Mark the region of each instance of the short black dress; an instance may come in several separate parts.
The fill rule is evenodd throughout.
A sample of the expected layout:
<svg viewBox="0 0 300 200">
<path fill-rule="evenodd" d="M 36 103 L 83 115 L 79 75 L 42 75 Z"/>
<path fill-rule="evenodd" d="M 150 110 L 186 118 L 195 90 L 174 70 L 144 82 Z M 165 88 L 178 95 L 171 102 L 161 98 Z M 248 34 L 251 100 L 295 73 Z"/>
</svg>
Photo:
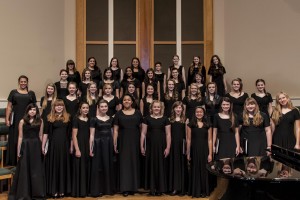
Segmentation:
<svg viewBox="0 0 300 200">
<path fill-rule="evenodd" d="M 244 105 L 245 102 L 248 97 L 248 95 L 249 94 L 245 93 L 237 98 L 234 97 L 229 94 L 231 93 L 228 93 L 224 96 L 228 97 L 231 101 L 233 105 L 233 112 L 238 116 L 240 116 L 241 115 L 243 111 Z"/>
<path fill-rule="evenodd" d="M 186 148 L 186 134 L 185 128 L 186 130 L 186 124 L 179 121 L 173 121 L 175 122 L 171 122 L 171 146 L 169 160 L 169 170 L 168 168 L 169 174 L 168 186 L 169 191 L 173 191 L 175 190 L 179 192 L 181 193 L 179 194 L 185 195 L 187 191 L 188 187 L 188 173 L 187 169 Z"/>
<path fill-rule="evenodd" d="M 249 118 L 250 124 L 251 125 L 247 126 L 243 125 L 243 118 L 239 116 L 239 124 L 241 125 L 240 136 L 241 140 L 246 139 L 247 141 L 247 153 L 246 151 L 248 157 L 257 156 L 264 156 L 266 155 L 267 141 L 266 135 L 265 128 L 270 126 L 270 118 L 265 113 L 261 112 L 260 113 L 263 118 L 263 122 L 258 126 L 254 126 L 253 123 L 253 118 Z"/>
<path fill-rule="evenodd" d="M 284 148 L 290 149 L 294 149 L 294 147 L 296 143 L 296 138 L 294 132 L 294 127 L 295 121 L 300 119 L 299 109 L 295 108 L 285 114 L 283 114 L 278 124 L 278 125 L 275 126 L 275 130 L 273 134 L 273 144 L 280 146 Z"/>
<path fill-rule="evenodd" d="M 78 146 L 81 153 L 81 157 L 79 157 L 79 158 L 75 156 L 75 147 L 74 150 L 74 155 L 72 161 L 73 165 L 72 166 L 72 188 L 71 195 L 74 197 L 84 197 L 88 195 L 89 177 L 89 170 L 90 164 L 89 149 L 90 123 L 88 119 L 88 121 L 84 121 L 78 118 L 79 117 L 74 117 L 72 124 L 73 129 L 77 129 L 78 130 L 77 135 Z"/>
<path fill-rule="evenodd" d="M 259 109 L 260 111 L 265 113 L 269 117 L 270 115 L 268 111 L 269 103 L 272 103 L 273 101 L 272 97 L 270 93 L 267 93 L 264 97 L 260 97 L 258 96 L 254 93 L 250 95 L 252 96 L 251 97 L 255 99 L 259 107 Z"/>
<path fill-rule="evenodd" d="M 17 89 L 13 89 L 10 93 L 7 100 L 12 103 L 13 121 L 11 122 L 12 124 L 9 128 L 8 146 L 7 151 L 6 164 L 15 166 L 17 163 L 17 153 L 18 133 L 18 126 L 20 121 L 24 116 L 26 109 L 27 106 L 31 103 L 36 103 L 36 97 L 34 92 L 30 91 L 26 94 L 22 94 L 17 91 Z"/>
<path fill-rule="evenodd" d="M 142 122 L 142 115 L 136 108 L 134 114 L 130 115 L 126 115 L 122 110 L 116 113 L 114 120 L 114 125 L 117 125 L 119 128 L 118 142 L 119 160 L 119 168 L 120 192 L 125 192 L 129 191 L 136 192 L 140 186 L 140 126 Z"/>
<path fill-rule="evenodd" d="M 204 104 L 204 103 L 201 98 L 200 100 L 194 99 L 190 99 L 186 96 L 187 97 L 184 97 L 183 101 L 182 101 L 185 106 L 186 104 L 186 116 L 190 121 L 195 114 L 195 111 L 196 107 L 201 106 L 205 105 Z"/>
<path fill-rule="evenodd" d="M 210 128 L 205 125 L 203 127 L 199 128 L 195 126 L 193 126 L 189 123 L 188 125 L 191 129 L 191 143 L 190 156 L 191 158 L 190 165 L 191 163 L 190 176 L 189 190 L 188 194 L 193 197 L 209 196 L 209 195 L 212 190 L 213 189 L 208 170 L 206 169 L 208 154 L 209 154 L 208 143 L 208 129 Z"/>
<path fill-rule="evenodd" d="M 45 178 L 43 162 L 42 161 L 41 142 L 39 137 L 40 125 L 33 125 L 24 123 L 23 128 L 23 138 L 21 146 L 20 154 L 21 156 L 18 163 L 11 190 L 10 189 L 8 200 L 22 199 L 41 199 L 45 198 L 46 194 L 45 187 Z"/>
<path fill-rule="evenodd" d="M 232 126 L 232 122 L 228 119 L 222 119 L 219 115 L 218 113 L 214 115 L 213 126 L 213 128 L 217 128 L 217 138 L 219 142 L 218 148 L 218 152 L 216 155 L 216 159 L 231 158 L 235 157 L 236 144 L 235 133 L 233 130 Z M 238 120 L 236 116 L 235 119 L 234 126 L 238 128 Z"/>
<path fill-rule="evenodd" d="M 46 190 L 47 194 L 53 196 L 58 193 L 59 194 L 63 194 L 65 195 L 71 193 L 71 176 L 70 155 L 69 151 L 70 147 L 70 139 L 71 131 L 70 122 L 66 123 L 60 120 L 57 120 L 53 122 L 49 122 L 47 127 L 46 134 L 48 134 L 49 143 L 48 150 L 46 156 L 45 162 L 46 176 Z"/>
<path fill-rule="evenodd" d="M 101 194 L 111 195 L 116 192 L 115 173 L 113 159 L 114 150 L 113 146 L 112 129 L 113 118 L 110 117 L 107 121 L 102 121 L 96 117 L 91 119 L 91 127 L 96 129 L 95 130 L 93 149 L 93 154 L 95 155 L 91 158 L 90 191 L 91 196 L 95 197 Z"/>
<path fill-rule="evenodd" d="M 167 117 L 164 116 L 160 118 L 155 118 L 148 116 L 144 118 L 143 124 L 148 125 L 147 134 L 146 159 L 146 165 L 148 168 L 145 175 L 146 183 L 149 183 L 149 187 L 150 191 L 155 192 L 168 192 L 167 185 L 167 178 L 168 172 L 167 165 L 167 161 L 164 155 L 164 152 L 167 146 L 165 127 L 171 124 Z"/>
</svg>

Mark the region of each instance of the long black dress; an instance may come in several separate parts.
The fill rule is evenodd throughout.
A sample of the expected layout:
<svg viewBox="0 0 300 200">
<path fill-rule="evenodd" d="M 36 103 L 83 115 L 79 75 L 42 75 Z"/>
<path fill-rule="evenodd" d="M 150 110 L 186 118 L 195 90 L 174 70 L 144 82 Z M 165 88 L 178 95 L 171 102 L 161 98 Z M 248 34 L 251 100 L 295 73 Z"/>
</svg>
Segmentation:
<svg viewBox="0 0 300 200">
<path fill-rule="evenodd" d="M 78 87 L 81 93 L 81 95 L 82 97 L 87 95 L 87 90 L 89 83 L 80 82 L 79 85 L 79 87 Z"/>
<path fill-rule="evenodd" d="M 208 196 L 212 190 L 212 183 L 208 180 L 210 180 L 208 172 L 206 168 L 207 160 L 209 151 L 208 146 L 208 129 L 209 127 L 204 126 L 200 128 L 192 126 L 189 123 L 188 125 L 191 129 L 191 146 L 190 155 L 191 159 L 190 180 L 189 190 L 188 194 L 193 197 L 195 197 Z"/>
<path fill-rule="evenodd" d="M 211 66 L 208 71 L 208 76 L 209 74 L 212 78 L 212 82 L 215 82 L 217 86 L 217 92 L 219 96 L 223 97 L 225 94 L 225 90 L 224 79 L 224 75 L 226 72 L 225 68 L 222 66 L 217 66 L 219 67 L 213 66 Z"/>
<path fill-rule="evenodd" d="M 155 73 L 156 80 L 159 82 L 160 82 L 160 97 L 162 98 L 164 94 L 164 81 L 165 73 L 157 74 Z"/>
<path fill-rule="evenodd" d="M 41 146 L 41 142 L 39 137 L 40 125 L 33 125 L 24 123 L 23 128 L 23 138 L 20 152 L 21 156 L 19 160 L 13 182 L 12 187 L 9 194 L 9 200 L 22 199 L 29 199 L 36 198 L 40 199 L 45 198 L 46 194 L 45 187 L 45 178 L 43 165 L 42 158 Z"/>
<path fill-rule="evenodd" d="M 294 125 L 295 121 L 300 119 L 299 109 L 295 108 L 285 114 L 283 114 L 278 124 L 278 125 L 275 126 L 275 130 L 273 134 L 273 144 L 278 145 L 284 148 L 293 149 L 296 143 L 296 140 L 294 132 Z"/>
<path fill-rule="evenodd" d="M 150 116 L 144 118 L 143 124 L 148 125 L 147 134 L 147 140 L 148 140 L 146 148 L 146 166 L 149 167 L 145 175 L 146 183 L 149 183 L 149 187 L 150 191 L 155 192 L 159 192 L 163 193 L 168 191 L 167 186 L 167 176 L 168 172 L 167 165 L 167 161 L 164 155 L 164 151 L 167 145 L 166 140 L 166 136 L 165 127 L 171 124 L 167 117 L 164 116 L 160 118 L 154 118 Z"/>
<path fill-rule="evenodd" d="M 97 88 L 99 85 L 99 83 L 102 79 L 102 74 L 101 70 L 98 66 L 94 66 L 93 70 L 92 70 L 88 67 L 85 69 L 89 69 L 91 72 L 91 78 L 93 81 L 94 82 L 97 84 Z"/>
<path fill-rule="evenodd" d="M 242 126 L 240 132 L 242 141 L 244 138 L 248 140 L 247 149 L 247 156 L 251 157 L 252 156 L 264 156 L 266 155 L 267 141 L 265 129 L 266 127 L 270 126 L 270 118 L 265 113 L 261 112 L 260 113 L 263 118 L 263 122 L 258 126 L 254 126 L 253 123 L 253 118 L 249 118 L 250 122 L 250 125 L 248 126 L 243 125 L 243 119 L 240 115 L 239 122 L 239 124 Z"/>
<path fill-rule="evenodd" d="M 217 128 L 217 138 L 219 142 L 218 152 L 216 156 L 217 159 L 229 158 L 233 158 L 235 156 L 236 142 L 235 137 L 235 133 L 232 128 L 232 122 L 228 119 L 223 119 L 219 116 L 218 112 L 214 117 L 213 124 L 213 128 Z M 235 127 L 238 127 L 238 121 L 235 116 Z"/>
<path fill-rule="evenodd" d="M 116 108 L 120 103 L 119 102 L 119 98 L 115 96 L 114 97 L 112 100 L 108 101 L 108 108 L 107 115 L 111 117 L 114 116 L 117 111 Z M 99 100 L 103 99 L 103 96 L 99 98 Z"/>
<path fill-rule="evenodd" d="M 46 175 L 46 191 L 48 195 L 55 195 L 56 193 L 61 194 L 69 194 L 71 191 L 70 154 L 69 155 L 70 137 L 70 130 L 71 132 L 70 122 L 66 123 L 60 120 L 59 121 L 49 122 L 48 127 L 45 134 L 48 134 L 49 144 L 48 151 L 46 155 L 45 163 Z"/>
<path fill-rule="evenodd" d="M 63 98 L 64 103 L 66 108 L 67 113 L 71 114 L 70 115 L 70 119 L 72 119 L 73 121 L 73 119 L 77 113 L 79 108 L 79 103 L 80 103 L 79 99 L 70 100 L 65 97 L 66 98 Z"/>
<path fill-rule="evenodd" d="M 91 127 L 95 129 L 94 141 L 93 150 L 94 155 L 91 159 L 90 190 L 90 194 L 95 197 L 100 195 L 101 193 L 106 195 L 116 193 L 115 173 L 113 159 L 113 147 L 112 128 L 113 118 L 109 118 L 106 122 L 101 120 L 97 118 L 92 118 L 91 123 Z"/>
<path fill-rule="evenodd" d="M 205 96 L 204 101 L 206 112 L 206 114 L 208 118 L 209 119 L 211 124 L 213 124 L 214 116 L 216 114 L 219 112 L 221 102 L 221 98 L 220 96 L 216 94 L 214 97 L 213 101 L 211 101 L 209 96 Z"/>
<path fill-rule="evenodd" d="M 89 165 L 90 167 L 89 146 L 90 124 L 89 120 L 87 121 L 82 120 L 77 117 L 76 116 L 73 120 L 72 125 L 73 129 L 78 129 L 77 136 L 78 146 L 81 153 L 81 157 L 79 158 L 74 156 L 72 160 L 73 165 L 72 166 L 72 186 L 71 195 L 74 197 L 83 197 L 87 196 L 88 192 L 89 180 Z M 75 153 L 75 148 L 74 150 L 74 155 Z"/>
<path fill-rule="evenodd" d="M 165 105 L 164 115 L 169 118 L 171 116 L 172 108 L 173 105 L 177 100 L 173 98 L 167 99 L 164 98 L 164 107 Z"/>
<path fill-rule="evenodd" d="M 118 81 L 114 81 L 111 83 L 107 83 L 110 84 L 112 87 L 112 95 L 116 95 L 116 89 L 120 89 L 120 83 Z M 104 86 L 106 84 L 104 80 L 102 81 L 100 81 L 99 84 L 99 89 L 103 90 L 102 91 L 102 95 L 104 95 L 103 85 Z"/>
<path fill-rule="evenodd" d="M 7 100 L 12 103 L 13 121 L 11 122 L 12 124 L 9 128 L 8 146 L 7 155 L 6 161 L 7 165 L 13 165 L 13 166 L 17 164 L 17 153 L 18 133 L 18 126 L 20 121 L 23 117 L 25 113 L 26 107 L 31 103 L 36 103 L 36 97 L 34 91 L 30 91 L 26 94 L 22 94 L 20 93 L 15 89 L 10 92 L 10 93 Z"/>
<path fill-rule="evenodd" d="M 188 86 L 192 83 L 193 83 L 195 76 L 195 74 L 199 74 L 199 73 L 201 74 L 203 78 L 202 79 L 202 83 L 205 84 L 206 82 L 206 70 L 205 66 L 199 66 L 201 67 L 197 66 L 197 67 L 194 66 L 193 70 L 192 67 L 193 66 L 189 67 L 188 72 Z"/>
<path fill-rule="evenodd" d="M 52 100 L 47 100 L 47 105 L 42 111 L 41 118 L 43 119 L 44 125 L 44 133 L 48 124 L 47 116 L 50 114 L 51 110 Z M 42 97 L 40 102 L 40 106 L 42 107 L 42 103 L 43 103 L 45 97 Z"/>
<path fill-rule="evenodd" d="M 65 97 L 66 97 L 69 93 L 67 86 L 66 88 L 61 88 L 61 86 L 60 81 L 56 82 L 55 83 L 55 84 L 57 92 L 57 98 L 61 99 Z"/>
<path fill-rule="evenodd" d="M 175 122 L 171 122 L 171 146 L 169 160 L 169 180 L 168 186 L 169 191 L 173 191 L 175 190 L 179 192 L 183 195 L 187 192 L 188 186 L 188 179 L 187 162 L 185 148 L 186 148 L 185 143 L 186 134 L 185 133 L 185 126 L 186 124 L 179 121 L 173 121 Z"/>
<path fill-rule="evenodd" d="M 227 93 L 225 96 L 229 98 L 231 100 L 233 107 L 233 109 L 232 107 L 234 113 L 238 116 L 240 116 L 242 114 L 244 105 L 245 102 L 248 97 L 248 95 L 249 94 L 245 93 L 237 98 L 234 97 L 229 94 L 231 93 Z"/>
<path fill-rule="evenodd" d="M 79 84 L 81 81 L 80 73 L 77 71 L 73 74 L 68 74 L 68 79 L 67 77 L 68 82 L 75 82 L 77 85 L 78 88 Z"/>
<path fill-rule="evenodd" d="M 260 111 L 265 113 L 266 114 L 268 115 L 266 116 L 270 116 L 269 112 L 268 111 L 269 103 L 272 103 L 273 101 L 272 97 L 270 93 L 267 93 L 265 96 L 261 97 L 257 96 L 254 92 L 252 95 L 251 93 L 251 97 L 255 99 L 259 107 L 259 109 Z"/>
<path fill-rule="evenodd" d="M 205 105 L 203 104 L 205 103 L 201 100 L 193 99 L 188 100 L 190 99 L 186 96 L 186 98 L 185 96 L 182 102 L 186 105 L 186 117 L 190 120 L 193 118 L 191 117 L 195 115 L 195 111 L 196 107 L 201 106 Z"/>
<path fill-rule="evenodd" d="M 137 191 L 140 186 L 140 127 L 142 120 L 142 115 L 136 108 L 134 114 L 130 115 L 127 115 L 121 110 L 115 114 L 114 125 L 117 125 L 119 128 L 118 145 L 119 157 L 119 164 L 120 162 L 119 168 L 120 192 Z"/>
</svg>

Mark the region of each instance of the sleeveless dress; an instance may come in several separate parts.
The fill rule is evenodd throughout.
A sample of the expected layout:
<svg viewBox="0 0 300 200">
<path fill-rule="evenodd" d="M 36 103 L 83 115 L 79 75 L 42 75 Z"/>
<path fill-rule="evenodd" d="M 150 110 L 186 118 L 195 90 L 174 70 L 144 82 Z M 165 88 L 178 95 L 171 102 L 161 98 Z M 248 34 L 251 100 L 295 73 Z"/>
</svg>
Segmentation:
<svg viewBox="0 0 300 200">
<path fill-rule="evenodd" d="M 41 142 L 39 137 L 40 125 L 33 125 L 24 123 L 23 128 L 23 138 L 20 152 L 21 156 L 18 163 L 11 190 L 10 190 L 8 200 L 27 199 L 41 199 L 45 198 L 46 194 L 44 169 L 42 159 L 43 158 L 41 150 Z"/>
</svg>

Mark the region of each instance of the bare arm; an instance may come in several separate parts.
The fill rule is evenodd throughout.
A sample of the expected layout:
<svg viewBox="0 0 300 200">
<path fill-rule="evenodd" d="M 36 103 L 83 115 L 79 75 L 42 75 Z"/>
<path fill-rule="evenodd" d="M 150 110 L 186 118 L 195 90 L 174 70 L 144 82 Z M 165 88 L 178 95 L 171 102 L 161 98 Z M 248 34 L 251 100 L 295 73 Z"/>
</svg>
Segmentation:
<svg viewBox="0 0 300 200">
<path fill-rule="evenodd" d="M 190 160 L 190 154 L 191 140 L 191 128 L 187 126 L 186 127 L 186 135 L 187 149 L 186 154 L 187 152 L 187 159 Z"/>
<path fill-rule="evenodd" d="M 226 81 L 225 74 L 223 74 L 223 80 L 225 92 L 227 92 L 227 86 Z"/>
<path fill-rule="evenodd" d="M 272 136 L 275 130 L 275 125 L 273 120 L 271 118 L 270 120 L 270 121 L 271 132 Z"/>
<path fill-rule="evenodd" d="M 143 81 L 142 86 L 142 97 L 146 96 L 145 95 L 145 83 Z"/>
<path fill-rule="evenodd" d="M 182 90 L 182 96 L 181 94 L 182 98 L 182 100 L 185 96 L 185 89 Z"/>
<path fill-rule="evenodd" d="M 90 156 L 93 157 L 94 156 L 93 152 L 94 138 L 95 132 L 95 128 L 90 128 L 90 136 L 89 145 L 90 149 L 89 147 L 90 151 Z"/>
<path fill-rule="evenodd" d="M 145 144 L 144 143 L 147 132 L 147 129 L 148 125 L 143 123 L 142 122 L 142 127 L 140 141 L 140 147 L 142 155 L 145 156 L 146 151 L 144 147 Z"/>
<path fill-rule="evenodd" d="M 73 143 L 75 150 L 75 156 L 77 157 L 81 157 L 81 153 L 78 145 L 77 134 L 78 134 L 78 130 L 77 128 L 73 128 L 72 131 L 72 137 Z"/>
<path fill-rule="evenodd" d="M 21 157 L 20 153 L 21 149 L 21 147 L 23 136 L 23 128 L 24 120 L 22 119 L 19 123 L 18 129 L 19 129 L 18 144 L 17 149 L 17 153 L 18 153 L 17 157 Z"/>
<path fill-rule="evenodd" d="M 240 151 L 240 138 L 239 129 L 237 126 L 235 129 L 235 133 L 236 147 L 236 155 L 238 155 Z"/>
<path fill-rule="evenodd" d="M 162 99 L 161 98 L 160 96 L 160 92 L 161 86 L 160 88 L 160 83 L 158 80 L 157 87 L 158 100 Z"/>
<path fill-rule="evenodd" d="M 271 116 L 273 111 L 272 103 L 270 102 L 268 105 L 268 110 L 269 116 Z"/>
<path fill-rule="evenodd" d="M 212 77 L 213 76 L 209 75 L 209 82 L 212 82 Z"/>
<path fill-rule="evenodd" d="M 120 90 L 120 97 L 124 97 L 123 96 L 124 90 L 123 92 L 123 87 L 121 87 Z"/>
<path fill-rule="evenodd" d="M 168 68 L 167 75 L 167 79 L 171 78 L 170 77 L 170 73 L 171 74 L 170 68 Z"/>
<path fill-rule="evenodd" d="M 294 148 L 296 149 L 300 149 L 300 120 L 296 120 L 295 123 L 295 132 L 296 140 L 296 144 Z"/>
<path fill-rule="evenodd" d="M 183 66 L 182 68 L 182 77 L 185 84 L 186 85 L 187 85 L 186 80 L 185 70 Z"/>
<path fill-rule="evenodd" d="M 120 93 L 119 89 L 115 89 L 115 96 L 119 98 L 119 91 Z"/>
<path fill-rule="evenodd" d="M 167 125 L 166 127 L 165 125 L 166 139 L 167 145 L 165 150 L 164 151 L 164 155 L 166 158 L 169 154 L 171 145 L 171 125 Z"/>
<path fill-rule="evenodd" d="M 213 151 L 212 144 L 212 128 L 209 128 L 208 133 L 208 147 L 209 149 L 208 162 L 211 162 L 212 160 Z"/>
<path fill-rule="evenodd" d="M 164 79 L 163 84 L 164 94 L 166 91 L 166 75 L 164 75 Z"/>
<path fill-rule="evenodd" d="M 42 143 L 43 134 L 44 124 L 43 120 L 42 119 L 41 122 L 39 134 L 39 138 Z"/>
<path fill-rule="evenodd" d="M 216 148 L 217 131 L 217 128 L 213 128 L 213 137 L 212 141 L 213 153 L 217 152 L 216 151 L 215 147 Z"/>
<path fill-rule="evenodd" d="M 6 109 L 6 116 L 5 120 L 6 126 L 10 126 L 11 124 L 10 119 L 10 115 L 12 111 L 12 102 L 10 102 L 8 101 Z"/>
<path fill-rule="evenodd" d="M 118 136 L 119 126 L 118 125 L 114 125 L 114 132 L 113 137 L 114 149 L 115 153 L 118 153 L 117 146 L 117 142 Z"/>
<path fill-rule="evenodd" d="M 124 76 L 123 72 L 123 71 L 124 70 L 120 69 L 120 78 L 119 82 L 121 82 L 123 79 L 123 74 Z"/>
<path fill-rule="evenodd" d="M 267 147 L 271 147 L 272 143 L 272 139 L 271 126 L 267 126 L 269 127 L 265 127 L 266 136 L 267 140 Z"/>
<path fill-rule="evenodd" d="M 144 114 L 144 103 L 142 99 L 140 102 L 140 111 L 143 116 Z"/>
<path fill-rule="evenodd" d="M 99 89 L 99 97 L 102 96 L 102 89 Z"/>
<path fill-rule="evenodd" d="M 45 156 L 46 153 L 45 150 L 45 146 L 48 139 L 48 134 L 44 134 L 43 136 L 42 147 L 42 152 Z"/>
</svg>

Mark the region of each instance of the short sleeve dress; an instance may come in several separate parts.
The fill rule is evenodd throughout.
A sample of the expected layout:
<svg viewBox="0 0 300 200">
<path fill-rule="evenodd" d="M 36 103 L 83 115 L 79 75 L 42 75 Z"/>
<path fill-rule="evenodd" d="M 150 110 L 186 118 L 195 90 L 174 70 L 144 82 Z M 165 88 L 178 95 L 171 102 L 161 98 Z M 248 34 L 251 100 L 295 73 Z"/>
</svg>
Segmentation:
<svg viewBox="0 0 300 200">
<path fill-rule="evenodd" d="M 252 95 L 251 93 L 251 97 L 255 99 L 259 107 L 260 111 L 265 113 L 269 117 L 270 115 L 268 111 L 269 103 L 272 103 L 273 101 L 272 97 L 270 93 L 267 93 L 265 96 L 261 97 L 257 96 L 254 92 Z"/>
<path fill-rule="evenodd" d="M 248 95 L 249 94 L 245 93 L 237 98 L 234 97 L 229 94 L 231 93 L 227 93 L 225 96 L 229 98 L 231 101 L 233 105 L 233 112 L 238 116 L 242 114 L 244 105 L 245 102 L 248 97 Z"/>
<path fill-rule="evenodd" d="M 185 96 L 182 102 L 186 105 L 186 117 L 190 120 L 191 120 L 195 113 L 195 111 L 196 107 L 201 106 L 205 105 L 204 104 L 204 103 L 201 98 L 200 100 L 194 99 L 189 99 L 186 95 L 186 98 Z"/>
</svg>

